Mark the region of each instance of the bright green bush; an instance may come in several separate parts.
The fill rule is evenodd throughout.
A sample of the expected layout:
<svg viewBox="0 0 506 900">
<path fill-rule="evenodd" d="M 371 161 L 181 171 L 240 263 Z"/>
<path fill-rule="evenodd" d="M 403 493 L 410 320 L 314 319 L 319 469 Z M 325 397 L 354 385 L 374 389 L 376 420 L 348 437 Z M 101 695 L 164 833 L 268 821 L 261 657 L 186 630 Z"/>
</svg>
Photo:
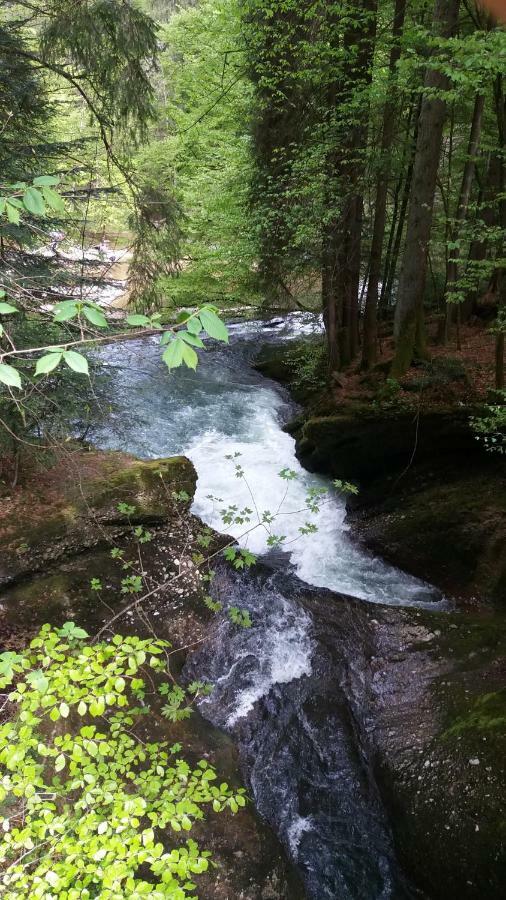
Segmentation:
<svg viewBox="0 0 506 900">
<path fill-rule="evenodd" d="M 57 630 L 46 624 L 25 652 L 0 654 L 0 690 L 6 690 L 4 707 L 13 713 L 0 727 L 0 885 L 4 900 L 71 900 L 140 898 L 182 900 L 196 897 L 194 878 L 208 869 L 210 854 L 193 840 L 180 840 L 210 806 L 216 813 L 226 808 L 234 812 L 246 802 L 243 788 L 233 792 L 226 783 L 216 784 L 216 772 L 202 759 L 194 769 L 180 756 L 181 745 L 145 738 L 146 715 L 174 720 L 188 715 L 188 695 L 199 690 L 199 685 L 190 685 L 187 692 L 165 678 L 167 641 L 117 636 L 100 643 L 91 643 L 85 631 L 69 622 Z M 157 716 L 161 694 L 167 702 Z"/>
</svg>

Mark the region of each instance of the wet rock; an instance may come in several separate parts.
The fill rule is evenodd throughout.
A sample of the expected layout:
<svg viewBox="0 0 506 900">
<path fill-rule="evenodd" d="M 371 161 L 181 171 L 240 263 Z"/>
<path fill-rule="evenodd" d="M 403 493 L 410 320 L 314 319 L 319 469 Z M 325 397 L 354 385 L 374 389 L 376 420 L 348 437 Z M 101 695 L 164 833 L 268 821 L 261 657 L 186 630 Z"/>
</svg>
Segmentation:
<svg viewBox="0 0 506 900">
<path fill-rule="evenodd" d="M 506 483 L 502 470 L 502 461 L 489 460 L 480 468 L 470 467 L 466 473 L 452 471 L 427 479 L 418 471 L 411 473 L 403 489 L 350 510 L 348 519 L 356 535 L 375 553 L 424 579 L 437 583 L 448 596 L 473 604 L 489 601 L 500 604 L 506 603 Z"/>
<path fill-rule="evenodd" d="M 222 600 L 252 607 L 253 628 L 237 653 L 236 638 L 225 621 L 188 660 L 188 677 L 209 677 L 218 687 L 202 707 L 203 714 L 232 732 L 259 809 L 275 827 L 303 871 L 308 897 L 315 899 L 345 897 L 361 900 L 425 897 L 442 900 L 452 897 L 500 900 L 506 873 L 506 688 L 506 621 L 501 614 L 471 615 L 381 606 L 306 586 L 295 577 L 261 569 L 244 576 L 219 569 L 216 588 Z M 294 620 L 297 608 L 310 617 L 311 667 L 291 680 L 284 676 L 282 647 L 271 663 L 261 623 L 275 608 L 287 605 Z M 267 677 L 273 666 L 281 670 L 276 684 Z M 303 649 L 300 640 L 293 648 L 293 664 Z"/>
<path fill-rule="evenodd" d="M 343 679 L 363 753 L 374 769 L 376 781 L 388 814 L 400 863 L 413 882 L 433 898 L 500 898 L 506 874 L 506 835 L 504 828 L 506 805 L 506 622 L 501 615 L 484 619 L 445 613 L 381 607 L 373 610 L 364 603 L 346 601 L 330 611 L 327 597 L 313 603 L 317 631 L 335 629 L 335 652 L 344 667 Z M 469 646 L 476 648 L 476 657 L 469 659 Z"/>
<path fill-rule="evenodd" d="M 358 483 L 361 492 L 349 502 L 348 520 L 357 535 L 369 549 L 416 576 L 435 584 L 456 599 L 504 602 L 506 598 L 506 483 L 503 458 L 485 452 L 475 439 L 469 425 L 470 409 L 449 409 L 418 414 L 376 410 L 362 403 L 353 403 L 343 413 L 298 419 L 289 430 L 296 436 L 298 457 L 308 469 Z"/>
</svg>

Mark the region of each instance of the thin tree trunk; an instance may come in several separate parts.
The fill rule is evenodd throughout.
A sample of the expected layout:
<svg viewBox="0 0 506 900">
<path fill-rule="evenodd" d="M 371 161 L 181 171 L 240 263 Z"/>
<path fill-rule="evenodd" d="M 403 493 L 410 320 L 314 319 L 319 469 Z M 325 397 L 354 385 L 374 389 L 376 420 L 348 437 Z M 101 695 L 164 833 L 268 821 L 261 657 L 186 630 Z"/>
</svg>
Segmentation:
<svg viewBox="0 0 506 900">
<path fill-rule="evenodd" d="M 444 124 L 447 112 L 446 100 L 438 94 L 448 88 L 448 78 L 440 69 L 429 67 L 425 77 L 425 86 L 428 90 L 422 101 L 412 187 L 409 205 L 406 237 L 395 317 L 395 330 L 396 350 L 392 368 L 393 377 L 400 377 L 407 371 L 414 358 L 426 357 L 423 309 L 423 303 L 427 271 L 427 255 L 431 232 L 434 200 Z M 454 34 L 458 20 L 459 0 L 436 0 L 433 21 L 433 34 L 446 38 Z"/>
<path fill-rule="evenodd" d="M 395 115 L 396 101 L 394 87 L 394 82 L 396 67 L 401 54 L 400 41 L 404 24 L 406 5 L 406 0 L 395 0 L 394 20 L 392 34 L 393 41 L 389 62 L 389 76 L 387 88 L 387 98 L 384 106 L 381 145 L 381 159 L 376 184 L 376 196 L 372 238 L 370 252 L 369 273 L 365 306 L 362 363 L 364 369 L 369 369 L 377 361 L 377 323 L 378 295 L 386 220 L 388 185 L 391 167 L 390 154 L 395 132 Z"/>
<path fill-rule="evenodd" d="M 336 280 L 337 262 L 334 247 L 337 224 L 331 221 L 324 229 L 322 260 L 322 301 L 323 315 L 327 344 L 328 366 L 331 373 L 340 369 L 340 358 L 338 338 L 339 326 L 339 312 L 336 300 Z"/>
<path fill-rule="evenodd" d="M 495 387 L 499 390 L 504 389 L 504 354 L 505 334 L 502 325 L 502 317 L 503 311 L 506 307 L 506 267 L 503 262 L 506 251 L 506 159 L 505 155 L 506 147 L 506 97 L 504 91 L 503 76 L 498 74 L 494 87 L 494 95 L 498 128 L 500 150 L 499 185 L 499 220 L 502 231 L 501 246 L 497 249 L 501 256 L 501 264 L 497 271 L 498 316 L 499 324 L 499 329 L 496 335 L 495 350 Z"/>
<path fill-rule="evenodd" d="M 478 268 L 478 264 L 492 254 L 488 232 L 498 222 L 497 205 L 496 197 L 500 178 L 499 173 L 500 161 L 496 153 L 489 153 L 485 169 L 485 173 L 479 194 L 477 205 L 479 213 L 480 235 L 471 242 L 466 265 L 466 273 L 468 277 Z M 476 302 L 479 285 L 479 283 L 468 290 L 464 306 L 464 320 L 469 318 Z"/>
<path fill-rule="evenodd" d="M 451 323 L 452 313 L 457 299 L 455 295 L 458 276 L 458 266 L 460 251 L 458 244 L 467 215 L 476 165 L 476 158 L 479 148 L 485 100 L 484 94 L 477 94 L 475 98 L 466 162 L 464 167 L 455 220 L 451 233 L 451 247 L 447 270 L 446 290 L 447 298 L 446 309 L 447 337 Z"/>
<path fill-rule="evenodd" d="M 341 211 L 338 218 L 325 226 L 323 240 L 323 261 L 322 294 L 324 317 L 335 333 L 327 332 L 330 372 L 336 371 L 349 363 L 357 352 L 358 340 L 358 297 L 360 273 L 362 217 L 362 181 L 367 133 L 367 116 L 358 117 L 352 102 L 355 92 L 366 89 L 370 83 L 376 24 L 377 0 L 362 0 L 357 6 L 357 15 L 351 18 L 342 39 L 344 51 L 351 55 L 352 63 L 343 67 L 335 84 L 331 85 L 328 99 L 333 98 L 335 115 L 330 117 L 333 142 L 327 157 L 327 208 L 331 209 L 341 202 Z M 337 35 L 341 27 L 340 17 L 333 13 Z"/>
<path fill-rule="evenodd" d="M 410 142 L 409 160 L 405 178 L 399 181 L 399 192 L 402 187 L 402 196 L 399 210 L 397 203 L 394 205 L 391 236 L 387 252 L 380 302 L 380 309 L 386 309 L 391 297 L 399 255 L 411 188 L 418 135 L 418 126 L 421 107 L 421 99 L 416 108 L 416 118 L 412 138 Z M 411 114 L 415 111 L 412 106 Z"/>
<path fill-rule="evenodd" d="M 504 372 L 504 358 L 505 336 L 503 331 L 496 335 L 495 350 L 495 388 L 498 390 L 503 390 L 505 385 Z"/>
</svg>

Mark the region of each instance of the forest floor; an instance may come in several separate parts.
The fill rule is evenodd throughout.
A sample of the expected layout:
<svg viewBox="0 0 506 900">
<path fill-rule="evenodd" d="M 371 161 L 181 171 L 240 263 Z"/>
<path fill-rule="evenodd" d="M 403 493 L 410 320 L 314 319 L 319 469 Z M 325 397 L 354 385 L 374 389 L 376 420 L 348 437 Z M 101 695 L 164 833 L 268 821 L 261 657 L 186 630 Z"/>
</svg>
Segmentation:
<svg viewBox="0 0 506 900">
<path fill-rule="evenodd" d="M 432 318 L 427 325 L 427 345 L 429 360 L 411 368 L 398 384 L 384 376 L 394 355 L 394 340 L 390 327 L 380 340 L 380 352 L 377 364 L 373 372 L 364 374 L 357 365 L 340 377 L 333 394 L 339 406 L 358 399 L 372 400 L 380 404 L 395 400 L 409 406 L 419 406 L 422 393 L 425 404 L 436 405 L 470 404 L 486 402 L 488 393 L 494 386 L 494 357 L 495 339 L 487 324 L 479 322 L 460 326 L 460 350 L 454 334 L 445 346 L 437 342 L 438 321 Z"/>
</svg>

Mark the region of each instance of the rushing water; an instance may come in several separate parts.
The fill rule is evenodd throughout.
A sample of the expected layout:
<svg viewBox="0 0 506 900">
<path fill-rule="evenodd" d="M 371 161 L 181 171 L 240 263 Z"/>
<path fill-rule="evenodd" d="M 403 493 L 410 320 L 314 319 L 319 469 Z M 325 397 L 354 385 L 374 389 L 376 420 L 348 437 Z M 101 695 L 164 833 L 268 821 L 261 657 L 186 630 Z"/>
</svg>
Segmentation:
<svg viewBox="0 0 506 900">
<path fill-rule="evenodd" d="M 160 457 L 182 452 L 192 459 L 198 472 L 198 485 L 193 509 L 207 524 L 240 538 L 246 530 L 250 532 L 240 542 L 257 554 L 267 551 L 268 532 L 262 526 L 250 531 L 251 525 L 266 510 L 276 515 L 273 531 L 286 537 L 284 544 L 297 575 L 309 584 L 326 587 L 374 602 L 406 605 L 432 603 L 436 594 L 431 587 L 364 552 L 349 538 L 345 521 L 345 502 L 332 490 L 315 517 L 305 512 L 308 488 L 330 487 L 330 481 L 304 471 L 295 456 L 293 439 L 281 429 L 294 410 L 283 388 L 257 374 L 249 363 L 263 342 L 288 340 L 314 327 L 314 319 L 295 313 L 283 321 L 243 323 L 231 326 L 231 347 L 213 344 L 202 355 L 196 373 L 184 368 L 168 374 L 156 339 L 109 346 L 102 355 L 113 377 L 114 411 L 92 438 L 103 447 L 121 448 L 141 457 Z M 251 524 L 224 525 L 219 511 L 231 504 L 254 510 Z M 308 519 L 318 527 L 317 533 L 301 536 L 299 530 Z M 279 477 L 279 472 L 288 467 L 298 476 L 288 483 Z M 236 462 L 244 469 L 245 479 L 235 477 Z"/>
<path fill-rule="evenodd" d="M 266 510 L 277 516 L 272 530 L 285 536 L 284 551 L 269 563 L 279 570 L 246 579 L 226 572 L 218 578 L 225 606 L 235 604 L 251 610 L 252 629 L 233 629 L 225 613 L 219 618 L 212 641 L 189 662 L 193 675 L 211 680 L 216 688 L 200 709 L 212 721 L 235 735 L 258 808 L 270 820 L 304 874 L 308 896 L 317 900 L 382 900 L 410 896 L 398 873 L 388 825 L 371 776 L 354 745 L 347 699 L 339 686 L 344 677 L 307 612 L 296 600 L 298 580 L 375 603 L 429 606 L 441 601 L 435 589 L 363 551 L 347 534 L 344 500 L 331 490 L 315 516 L 305 512 L 308 488 L 331 488 L 330 482 L 303 470 L 295 457 L 293 440 L 281 427 L 296 409 L 284 389 L 256 373 L 250 363 L 263 343 L 289 340 L 318 326 L 313 317 L 295 314 L 285 319 L 232 325 L 229 348 L 210 341 L 195 373 L 180 369 L 169 375 L 160 357 L 158 341 L 151 339 L 108 346 L 100 353 L 113 381 L 114 409 L 92 437 L 102 447 L 126 450 L 142 458 L 184 453 L 193 460 L 199 476 L 193 511 L 212 527 L 238 536 L 242 545 L 261 555 L 269 549 L 266 528 L 250 529 Z M 219 511 L 231 504 L 252 509 L 251 523 L 224 525 Z M 318 532 L 301 536 L 299 529 L 308 519 L 316 524 Z M 287 467 L 297 475 L 287 483 L 278 473 Z M 299 576 L 282 584 L 285 570 Z M 235 476 L 237 463 L 244 469 L 244 478 Z"/>
</svg>

